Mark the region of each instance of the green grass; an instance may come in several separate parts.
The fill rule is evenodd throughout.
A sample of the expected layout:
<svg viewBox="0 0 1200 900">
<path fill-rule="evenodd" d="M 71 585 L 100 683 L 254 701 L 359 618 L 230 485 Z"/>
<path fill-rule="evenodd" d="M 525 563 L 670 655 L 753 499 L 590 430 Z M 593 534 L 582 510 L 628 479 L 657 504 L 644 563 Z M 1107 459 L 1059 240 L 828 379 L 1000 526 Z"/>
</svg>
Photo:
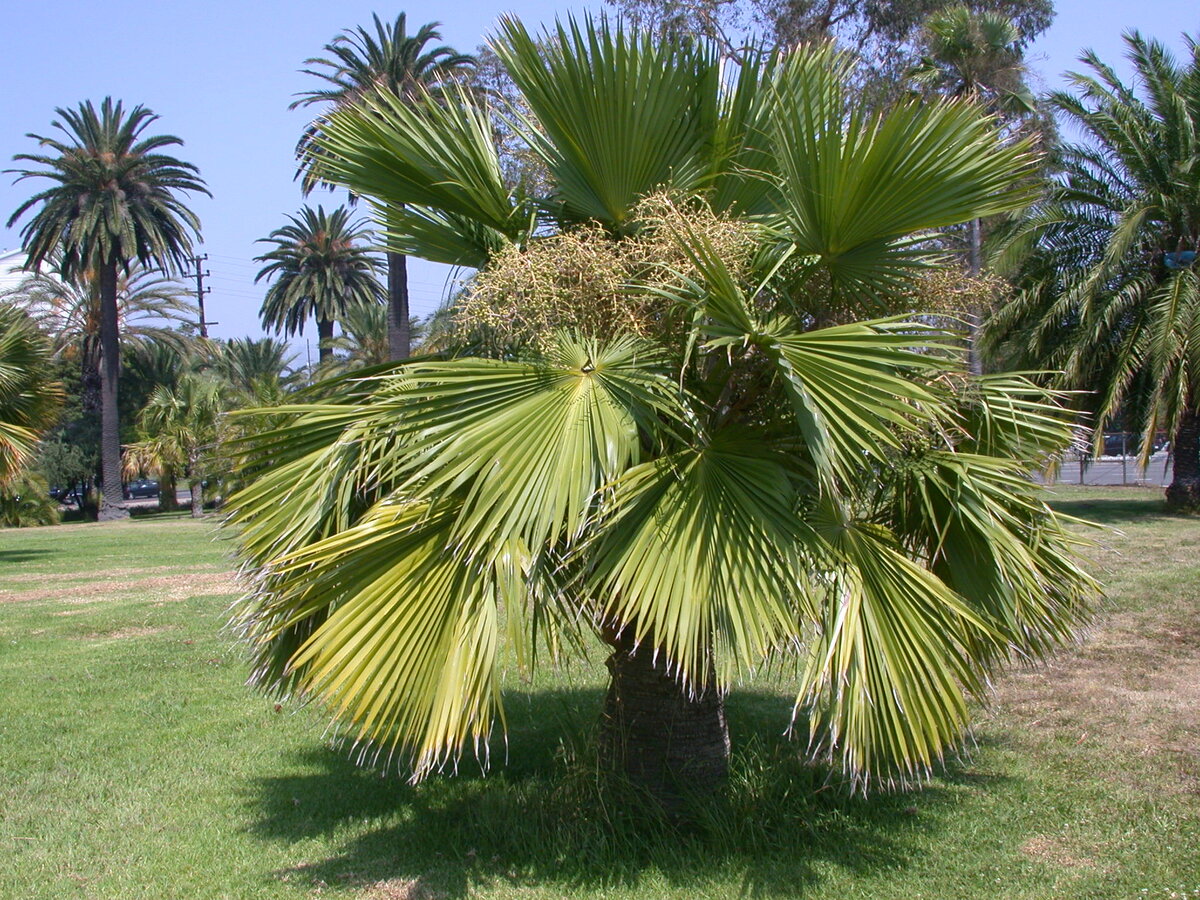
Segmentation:
<svg viewBox="0 0 1200 900">
<path fill-rule="evenodd" d="M 729 704 L 736 759 L 729 796 L 712 801 L 708 819 L 683 831 L 655 825 L 595 785 L 585 750 L 604 687 L 602 659 L 509 683 L 510 739 L 496 742 L 487 778 L 472 764 L 416 787 L 354 767 L 327 734 L 318 710 L 283 708 L 244 687 L 245 666 L 221 624 L 233 593 L 223 547 L 206 524 L 178 517 L 0 533 L 0 898 L 361 898 L 508 897 L 1123 898 L 1200 896 L 1200 520 L 1165 516 L 1157 491 L 1061 488 L 1055 504 L 1110 526 L 1091 553 L 1110 588 L 1110 604 L 1089 642 L 1046 667 L 1015 673 L 998 684 L 996 702 L 980 715 L 975 751 L 920 792 L 855 800 L 824 772 L 803 766 L 781 734 L 789 707 L 787 694 L 762 683 L 735 693 Z"/>
</svg>

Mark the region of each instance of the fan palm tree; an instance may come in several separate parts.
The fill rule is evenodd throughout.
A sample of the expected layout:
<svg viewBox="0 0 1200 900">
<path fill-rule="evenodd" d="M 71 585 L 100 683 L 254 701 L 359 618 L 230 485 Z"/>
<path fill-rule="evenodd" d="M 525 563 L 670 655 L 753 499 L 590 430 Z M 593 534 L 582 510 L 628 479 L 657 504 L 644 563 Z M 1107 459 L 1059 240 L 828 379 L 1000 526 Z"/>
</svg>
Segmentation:
<svg viewBox="0 0 1200 900">
<path fill-rule="evenodd" d="M 960 5 L 947 7 L 932 14 L 924 25 L 922 42 L 924 53 L 912 76 L 916 82 L 943 95 L 975 100 L 995 113 L 1029 113 L 1035 110 L 1034 98 L 1025 80 L 1026 70 L 1023 60 L 1023 39 L 1014 22 L 1005 16 Z"/>
<path fill-rule="evenodd" d="M 386 327 L 387 309 L 379 305 L 361 305 L 347 310 L 340 321 L 343 333 L 332 341 L 332 346 L 336 355 L 323 375 L 329 375 L 388 363 L 392 358 L 389 349 Z M 414 318 L 410 321 L 409 334 L 415 346 L 419 346 L 423 338 L 424 328 L 421 319 Z"/>
<path fill-rule="evenodd" d="M 90 411 L 99 410 L 101 354 L 100 337 L 101 309 L 97 273 L 89 270 L 70 283 L 55 275 L 56 265 L 52 255 L 48 272 L 30 274 L 3 298 L 25 309 L 52 340 L 55 352 L 60 357 L 79 365 L 85 393 L 83 408 Z M 135 264 L 126 272 L 119 273 L 117 283 L 117 317 L 120 346 L 123 353 L 148 353 L 154 345 L 164 344 L 179 352 L 187 337 L 170 325 L 195 321 L 196 311 L 186 287 L 177 281 Z"/>
<path fill-rule="evenodd" d="M 75 109 L 56 109 L 61 121 L 52 123 L 65 138 L 28 135 L 54 155 L 18 154 L 14 159 L 29 162 L 40 168 L 14 170 L 20 178 L 47 178 L 56 184 L 23 203 L 7 222 L 10 227 L 28 211 L 38 209 L 21 230 L 30 268 L 36 269 L 58 252 L 61 278 L 76 283 L 89 271 L 95 273 L 99 296 L 101 367 L 101 468 L 103 484 L 100 519 L 123 518 L 118 401 L 119 348 L 118 279 L 121 272 L 129 273 L 133 264 L 181 272 L 199 232 L 199 221 L 178 196 L 181 191 L 209 194 L 195 167 L 160 151 L 183 142 L 171 135 L 145 136 L 145 130 L 159 117 L 141 105 L 126 112 L 121 102 L 106 98 L 98 109 L 88 100 Z"/>
<path fill-rule="evenodd" d="M 1032 211 L 1021 230 L 1002 247 L 1002 259 L 1014 268 L 1023 289 L 1017 301 L 994 316 L 988 340 L 1018 364 L 1063 370 L 1061 384 L 1087 392 L 1099 446 L 1103 429 L 1119 417 L 1143 435 L 1142 456 L 1147 459 L 1159 429 L 1171 434 L 1175 477 L 1166 492 L 1170 504 L 1184 509 L 1200 507 L 1200 278 L 1194 264 L 1200 245 L 1200 186 L 1195 169 L 1200 155 L 1200 45 L 1186 37 L 1188 60 L 1180 65 L 1161 43 L 1133 32 L 1125 38 L 1138 87 L 1128 85 L 1092 52 L 1082 57 L 1091 73 L 1071 75 L 1076 91 L 1052 94 L 1052 104 L 1085 135 L 1086 143 L 1065 146 L 1061 152 L 1062 177 L 1047 200 Z"/>
<path fill-rule="evenodd" d="M 302 334 L 305 321 L 311 316 L 316 318 L 319 342 L 319 358 L 324 361 L 330 354 L 335 320 L 347 309 L 356 305 L 383 302 L 385 294 L 376 277 L 379 266 L 377 259 L 364 243 L 369 232 L 363 220 L 351 221 L 349 211 L 342 206 L 327 214 L 321 206 L 314 210 L 306 205 L 297 216 L 289 216 L 290 224 L 276 230 L 258 242 L 276 245 L 255 260 L 266 263 L 254 279 L 272 281 L 264 299 L 260 314 L 263 326 L 288 335 Z"/>
<path fill-rule="evenodd" d="M 42 432 L 54 424 L 62 398 L 61 386 L 53 378 L 50 344 L 27 314 L 12 305 L 0 304 L 0 491 L 4 490 L 20 473 L 31 460 Z"/>
<path fill-rule="evenodd" d="M 298 375 L 295 369 L 296 356 L 285 342 L 268 337 L 260 339 L 236 338 L 210 344 L 205 363 L 225 384 L 232 408 L 273 404 L 282 401 L 283 397 L 297 385 Z M 375 305 L 368 308 L 379 308 Z"/>
<path fill-rule="evenodd" d="M 428 45 L 441 39 L 437 22 L 424 24 L 412 36 L 407 33 L 406 16 L 402 11 L 393 22 L 386 23 L 373 14 L 374 31 L 361 27 L 343 32 L 324 48 L 328 56 L 307 59 L 305 72 L 328 83 L 329 87 L 303 92 L 290 108 L 325 103 L 334 110 L 355 104 L 361 97 L 382 90 L 404 102 L 409 102 L 417 96 L 436 91 L 474 67 L 475 59 L 441 44 L 430 49 Z M 386 255 L 388 295 L 387 335 L 390 360 L 407 359 L 411 350 L 410 318 L 406 260 L 402 253 L 390 249 Z M 319 150 L 313 139 L 321 133 L 323 117 L 313 121 L 302 138 L 298 150 L 305 172 L 306 190 L 317 182 L 312 165 L 312 153 Z"/>
<path fill-rule="evenodd" d="M 772 658 L 795 668 L 797 711 L 811 722 L 811 749 L 839 761 L 860 784 L 907 782 L 926 772 L 961 735 L 970 695 L 1003 658 L 1039 654 L 1072 634 L 1091 584 L 1070 559 L 1071 538 L 1020 472 L 1069 437 L 1041 392 L 1020 378 L 984 380 L 961 396 L 949 389 L 958 368 L 940 335 L 894 318 L 813 329 L 814 309 L 884 306 L 928 261 L 912 235 L 1026 203 L 1019 181 L 1034 164 L 1024 146 L 1000 146 L 990 121 L 969 104 L 904 105 L 881 117 L 854 106 L 847 60 L 823 49 L 747 62 L 732 85 L 722 85 L 716 53 L 701 43 L 663 44 L 591 23 L 565 26 L 537 41 L 510 19 L 494 43 L 534 114 L 525 133 L 554 178 L 550 196 L 528 197 L 503 184 L 485 108 L 464 102 L 411 107 L 382 94 L 330 115 L 321 134 L 322 173 L 390 208 L 405 207 L 388 239 L 431 258 L 495 267 L 537 256 L 554 265 L 555 235 L 585 229 L 651 263 L 619 278 L 647 312 L 637 335 L 606 319 L 590 333 L 563 329 L 501 358 L 431 358 L 351 381 L 333 402 L 294 408 L 291 422 L 259 438 L 254 457 L 261 476 L 231 501 L 242 552 L 260 579 L 236 618 L 253 651 L 258 684 L 326 699 L 355 740 L 404 757 L 418 778 L 489 735 L 500 706 L 499 648 L 506 639 L 523 665 L 592 631 L 611 650 L 600 756 L 673 807 L 683 784 L 704 792 L 722 779 L 729 749 L 722 697 L 734 678 Z M 649 227 L 645 199 L 667 184 L 677 199 Z M 720 234 L 743 234 L 748 252 L 723 253 Z M 678 265 L 657 265 L 655 248 L 668 241 Z"/>
<path fill-rule="evenodd" d="M 164 476 L 173 488 L 179 474 L 186 476 L 191 494 L 191 512 L 193 517 L 199 518 L 203 512 L 205 478 L 212 473 L 204 466 L 215 450 L 218 438 L 218 429 L 225 407 L 220 383 L 216 378 L 194 373 L 184 373 L 175 384 L 158 386 L 138 416 L 139 440 L 128 446 L 125 458 L 125 473 L 132 477 L 144 474 Z"/>
</svg>

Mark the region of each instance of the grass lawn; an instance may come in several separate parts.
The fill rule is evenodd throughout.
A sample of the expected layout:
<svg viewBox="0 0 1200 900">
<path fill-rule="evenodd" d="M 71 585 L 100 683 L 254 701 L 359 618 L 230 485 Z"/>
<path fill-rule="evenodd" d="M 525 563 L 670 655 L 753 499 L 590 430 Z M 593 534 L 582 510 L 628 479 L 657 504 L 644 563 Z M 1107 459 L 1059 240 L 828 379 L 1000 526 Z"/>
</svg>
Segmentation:
<svg viewBox="0 0 1200 900">
<path fill-rule="evenodd" d="M 975 751 L 918 793 L 855 800 L 821 772 L 802 766 L 781 734 L 790 704 L 786 692 L 761 683 L 734 693 L 729 706 L 735 753 L 733 784 L 706 824 L 684 832 L 654 828 L 595 790 L 583 752 L 601 700 L 604 671 L 601 656 L 563 672 L 540 671 L 532 683 L 509 679 L 510 739 L 493 747 L 493 769 L 485 779 L 474 764 L 416 787 L 353 767 L 332 741 L 319 710 L 281 707 L 244 687 L 245 666 L 221 624 L 236 592 L 223 546 L 206 523 L 178 517 L 0 532 L 0 898 L 350 898 L 394 900 L 470 897 L 721 898 L 1139 898 L 1200 897 L 1200 520 L 1165 516 L 1158 490 L 1070 487 L 1056 491 L 1057 506 L 1111 526 L 1090 553 L 1109 588 L 1109 605 L 1084 646 L 1043 667 L 1015 672 L 997 683 L 994 703 L 979 715 Z"/>
</svg>

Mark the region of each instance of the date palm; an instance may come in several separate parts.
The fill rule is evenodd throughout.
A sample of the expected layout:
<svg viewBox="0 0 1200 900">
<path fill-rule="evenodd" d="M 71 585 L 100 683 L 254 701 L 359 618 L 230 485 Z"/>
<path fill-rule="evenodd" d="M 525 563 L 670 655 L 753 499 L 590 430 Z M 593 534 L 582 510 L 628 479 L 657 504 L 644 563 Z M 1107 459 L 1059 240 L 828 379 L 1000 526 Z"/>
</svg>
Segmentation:
<svg viewBox="0 0 1200 900">
<path fill-rule="evenodd" d="M 266 263 L 254 280 L 271 282 L 264 299 L 260 313 L 263 326 L 287 335 L 302 334 L 305 320 L 315 316 L 319 341 L 319 358 L 324 361 L 330 354 L 335 320 L 350 307 L 383 302 L 384 292 L 376 277 L 379 263 L 365 243 L 369 233 L 364 220 L 352 221 L 348 210 L 342 206 L 327 214 L 321 205 L 315 210 L 306 205 L 297 216 L 288 216 L 290 224 L 277 229 L 258 243 L 274 244 L 274 248 L 257 257 L 256 261 Z"/>
<path fill-rule="evenodd" d="M 324 47 L 327 56 L 307 59 L 305 72 L 328 83 L 328 87 L 304 92 L 290 107 L 324 104 L 335 110 L 356 103 L 362 97 L 382 90 L 406 103 L 420 94 L 434 92 L 475 66 L 475 59 L 441 44 L 430 49 L 429 44 L 441 40 L 437 22 L 424 24 L 412 36 L 407 33 L 406 14 L 400 13 L 394 22 L 385 22 L 373 14 L 373 31 L 360 27 L 345 31 Z M 412 350 L 406 261 L 403 254 L 389 250 L 386 257 L 388 294 L 387 336 L 390 359 L 406 359 Z M 306 190 L 316 183 L 311 164 L 311 154 L 319 149 L 313 140 L 322 130 L 323 117 L 314 121 L 305 132 L 297 149 L 302 161 Z"/>
<path fill-rule="evenodd" d="M 1051 102 L 1087 139 L 1061 150 L 1063 173 L 1048 200 L 1037 207 L 1003 250 L 1024 288 L 1015 303 L 1000 312 L 990 326 L 990 341 L 1021 365 L 1063 370 L 1062 385 L 1085 391 L 1097 436 L 1120 416 L 1129 430 L 1141 430 L 1143 458 L 1150 454 L 1158 430 L 1171 434 L 1175 477 L 1166 492 L 1169 503 L 1182 508 L 1200 508 L 1200 278 L 1195 261 L 1200 245 L 1200 183 L 1195 172 L 1200 152 L 1200 45 L 1186 37 L 1187 58 L 1181 65 L 1163 45 L 1133 32 L 1125 37 L 1136 80 L 1132 86 L 1122 81 L 1113 68 L 1091 53 L 1083 56 L 1090 73 L 1071 75 L 1076 91 L 1052 94 Z"/>
<path fill-rule="evenodd" d="M 135 264 L 180 272 L 192 250 L 192 240 L 199 234 L 199 221 L 179 196 L 182 191 L 209 194 L 195 167 L 160 151 L 182 143 L 178 137 L 144 133 L 159 117 L 141 105 L 127 112 L 121 102 L 106 98 L 98 109 L 88 100 L 75 109 L 56 109 L 61 138 L 29 135 L 51 154 L 18 154 L 14 159 L 34 164 L 38 168 L 14 170 L 20 178 L 45 178 L 55 183 L 21 205 L 8 221 L 9 227 L 36 208 L 21 231 L 30 269 L 35 269 L 58 253 L 59 273 L 65 281 L 79 283 L 87 272 L 94 272 L 98 287 L 100 318 L 101 469 L 103 481 L 100 519 L 126 517 L 122 495 L 118 400 L 119 351 L 118 278 Z"/>
<path fill-rule="evenodd" d="M 1071 560 L 1071 538 L 1020 472 L 1069 437 L 1043 393 L 1020 379 L 987 379 L 958 394 L 959 368 L 941 335 L 891 318 L 814 329 L 815 309 L 882 307 L 928 263 L 915 234 L 1022 205 L 1032 160 L 1024 146 L 1001 146 L 989 120 L 968 104 L 904 105 L 881 117 L 854 105 L 847 60 L 825 49 L 748 61 L 732 85 L 722 83 L 716 51 L 698 42 L 660 44 L 598 24 L 566 25 L 538 40 L 508 20 L 494 45 L 535 115 L 522 126 L 553 180 L 548 196 L 530 197 L 504 184 L 485 108 L 470 102 L 405 106 L 382 94 L 331 115 L 321 135 L 322 174 L 405 214 L 389 237 L 431 258 L 483 266 L 550 252 L 554 233 L 584 228 L 631 249 L 653 238 L 639 209 L 667 185 L 675 208 L 653 231 L 670 239 L 680 270 L 651 266 L 626 282 L 630 300 L 655 304 L 638 335 L 602 322 L 594 334 L 563 329 L 501 358 L 432 358 L 352 381 L 334 402 L 294 408 L 292 422 L 261 438 L 251 459 L 262 475 L 231 502 L 243 552 L 259 579 L 236 619 L 252 648 L 258 684 L 327 700 L 354 739 L 403 757 L 418 778 L 489 735 L 502 711 L 499 674 L 503 642 L 527 666 L 546 648 L 565 652 L 590 632 L 609 647 L 612 678 L 601 729 L 601 758 L 674 808 L 684 784 L 704 792 L 722 779 L 729 749 L 722 698 L 734 679 L 773 658 L 796 674 L 796 710 L 811 723 L 811 750 L 841 763 L 861 785 L 916 780 L 959 740 L 971 696 L 1004 658 L 1039 654 L 1070 636 L 1085 614 L 1090 581 Z M 715 236 L 734 227 L 754 246 L 732 263 Z"/>
</svg>

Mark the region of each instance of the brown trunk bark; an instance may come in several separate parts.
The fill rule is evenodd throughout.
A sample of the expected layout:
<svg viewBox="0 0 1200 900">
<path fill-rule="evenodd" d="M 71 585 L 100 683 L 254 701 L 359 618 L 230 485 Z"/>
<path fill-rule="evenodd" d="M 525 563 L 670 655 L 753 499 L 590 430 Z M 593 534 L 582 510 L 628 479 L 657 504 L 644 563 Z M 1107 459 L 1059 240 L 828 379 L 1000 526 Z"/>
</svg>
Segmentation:
<svg viewBox="0 0 1200 900">
<path fill-rule="evenodd" d="M 194 518 L 201 518 L 203 514 L 203 484 L 201 480 L 191 480 L 190 484 L 191 502 L 190 500 L 191 516 Z"/>
<path fill-rule="evenodd" d="M 175 472 L 165 468 L 159 476 L 159 510 L 164 512 L 177 510 L 179 506 L 177 496 L 177 477 Z"/>
<path fill-rule="evenodd" d="M 602 717 L 599 748 L 601 765 L 621 775 L 655 802 L 669 815 L 678 816 L 686 812 L 689 800 L 709 796 L 723 784 L 728 774 L 729 739 L 722 694 L 710 681 L 709 686 L 694 695 L 668 672 L 661 653 L 656 661 L 652 646 L 635 647 L 619 638 L 607 662 L 611 677 Z"/>
<path fill-rule="evenodd" d="M 99 500 L 98 520 L 103 522 L 127 518 L 130 514 L 124 504 L 121 465 L 120 428 L 118 405 L 118 386 L 120 367 L 117 298 L 117 266 L 115 260 L 109 260 L 100 267 L 99 278 L 101 360 L 100 365 L 101 460 L 102 490 Z"/>
<path fill-rule="evenodd" d="M 387 256 L 388 302 L 387 324 L 388 334 L 389 360 L 396 361 L 407 359 L 411 354 L 410 314 L 407 276 L 406 257 L 401 253 L 389 252 Z"/>
<path fill-rule="evenodd" d="M 1172 448 L 1173 480 L 1166 490 L 1166 500 L 1169 509 L 1180 511 L 1200 511 L 1200 413 L 1189 409 L 1183 413 L 1173 439 Z"/>
<path fill-rule="evenodd" d="M 333 355 L 333 351 L 331 343 L 334 333 L 334 321 L 330 319 L 317 318 L 317 323 L 319 350 L 319 363 L 323 363 L 327 359 Z"/>
</svg>

